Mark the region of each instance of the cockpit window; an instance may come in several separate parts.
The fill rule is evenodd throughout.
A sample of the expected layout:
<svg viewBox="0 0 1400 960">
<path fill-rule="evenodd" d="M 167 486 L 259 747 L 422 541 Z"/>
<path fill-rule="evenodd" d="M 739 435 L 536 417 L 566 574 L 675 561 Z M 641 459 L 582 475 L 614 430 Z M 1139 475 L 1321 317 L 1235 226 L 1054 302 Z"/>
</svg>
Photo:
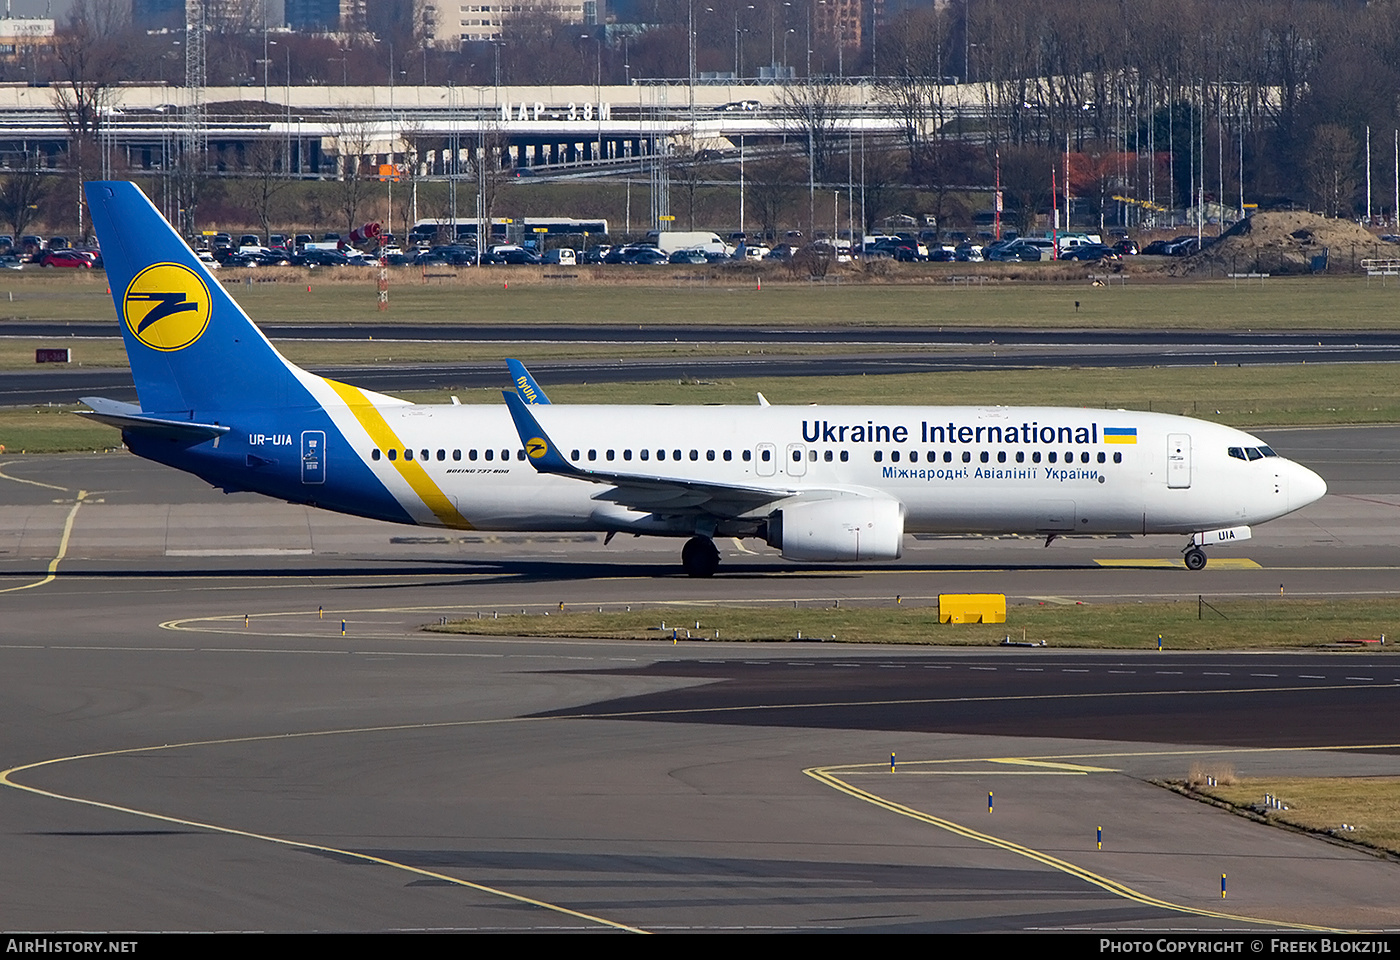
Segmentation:
<svg viewBox="0 0 1400 960">
<path fill-rule="evenodd" d="M 1248 461 L 1252 461 L 1267 457 L 1273 457 L 1278 456 L 1272 449 L 1266 446 L 1254 448 L 1230 447 L 1226 450 L 1230 457 Z"/>
<path fill-rule="evenodd" d="M 1276 457 L 1277 455 L 1269 446 L 1262 446 L 1258 448 L 1264 457 Z"/>
<path fill-rule="evenodd" d="M 1245 460 L 1247 459 L 1244 452 L 1243 448 L 1239 447 L 1230 447 L 1227 452 L 1230 457 Z"/>
<path fill-rule="evenodd" d="M 1258 448 L 1246 448 L 1245 451 L 1251 461 L 1263 458 L 1263 455 Z"/>
</svg>

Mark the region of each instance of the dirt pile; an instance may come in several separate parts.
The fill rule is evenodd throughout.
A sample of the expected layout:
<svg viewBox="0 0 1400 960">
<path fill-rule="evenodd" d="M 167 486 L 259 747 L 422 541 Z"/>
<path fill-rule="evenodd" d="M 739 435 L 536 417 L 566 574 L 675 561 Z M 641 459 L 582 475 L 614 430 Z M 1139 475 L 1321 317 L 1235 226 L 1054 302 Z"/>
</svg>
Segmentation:
<svg viewBox="0 0 1400 960">
<path fill-rule="evenodd" d="M 1353 272 L 1361 270 L 1361 260 L 1368 258 L 1400 257 L 1400 246 L 1383 241 L 1360 225 L 1349 220 L 1328 218 L 1305 212 L 1268 212 L 1256 214 L 1237 223 L 1202 251 L 1173 266 L 1171 273 L 1181 277 L 1238 273 L 1299 274 L 1318 270 L 1324 256 L 1328 272 Z"/>
</svg>

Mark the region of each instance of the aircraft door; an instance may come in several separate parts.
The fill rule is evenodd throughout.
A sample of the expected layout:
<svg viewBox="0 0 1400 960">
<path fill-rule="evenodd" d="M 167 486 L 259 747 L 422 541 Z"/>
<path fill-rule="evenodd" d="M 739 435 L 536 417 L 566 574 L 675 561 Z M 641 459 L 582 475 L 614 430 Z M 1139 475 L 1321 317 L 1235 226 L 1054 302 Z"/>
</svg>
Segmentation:
<svg viewBox="0 0 1400 960">
<path fill-rule="evenodd" d="M 1167 487 L 1173 489 L 1185 489 L 1191 487 L 1191 445 L 1190 436 L 1186 434 L 1169 434 L 1168 439 L 1167 462 Z"/>
<path fill-rule="evenodd" d="M 790 476 L 799 477 L 804 476 L 806 472 L 806 449 L 804 444 L 795 444 L 787 444 L 786 465 L 785 470 Z"/>
<path fill-rule="evenodd" d="M 301 433 L 301 478 L 303 484 L 320 484 L 324 482 L 325 466 L 325 431 L 309 430 Z"/>
<path fill-rule="evenodd" d="M 758 476 L 771 476 L 775 474 L 777 465 L 776 460 L 776 449 L 773 443 L 761 443 L 756 446 L 755 455 L 756 460 L 755 471 Z"/>
</svg>

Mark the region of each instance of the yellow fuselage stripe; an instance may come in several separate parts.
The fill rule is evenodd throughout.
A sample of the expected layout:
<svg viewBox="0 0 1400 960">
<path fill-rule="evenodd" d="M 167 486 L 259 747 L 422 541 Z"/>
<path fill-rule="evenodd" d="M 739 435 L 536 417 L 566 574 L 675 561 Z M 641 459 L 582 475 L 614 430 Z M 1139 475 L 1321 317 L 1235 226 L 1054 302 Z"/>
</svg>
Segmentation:
<svg viewBox="0 0 1400 960">
<path fill-rule="evenodd" d="M 418 460 L 395 459 L 390 461 L 403 479 L 445 527 L 473 530 L 472 524 L 462 515 L 449 497 L 444 494 Z M 407 449 L 380 413 L 358 388 L 329 379 L 324 380 L 341 398 L 377 447 L 383 450 Z"/>
</svg>

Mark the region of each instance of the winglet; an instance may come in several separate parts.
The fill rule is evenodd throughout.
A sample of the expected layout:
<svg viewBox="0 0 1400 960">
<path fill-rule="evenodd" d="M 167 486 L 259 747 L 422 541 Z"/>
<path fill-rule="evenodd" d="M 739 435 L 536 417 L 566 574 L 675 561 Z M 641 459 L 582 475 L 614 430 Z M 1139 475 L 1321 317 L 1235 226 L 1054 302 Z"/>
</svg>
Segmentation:
<svg viewBox="0 0 1400 960">
<path fill-rule="evenodd" d="M 550 404 L 551 402 L 521 361 L 514 359 L 506 359 L 514 387 L 527 404 Z"/>
<path fill-rule="evenodd" d="M 501 391 L 529 461 L 538 472 L 577 476 L 584 473 L 569 462 L 529 410 L 526 400 L 516 391 Z"/>
</svg>

